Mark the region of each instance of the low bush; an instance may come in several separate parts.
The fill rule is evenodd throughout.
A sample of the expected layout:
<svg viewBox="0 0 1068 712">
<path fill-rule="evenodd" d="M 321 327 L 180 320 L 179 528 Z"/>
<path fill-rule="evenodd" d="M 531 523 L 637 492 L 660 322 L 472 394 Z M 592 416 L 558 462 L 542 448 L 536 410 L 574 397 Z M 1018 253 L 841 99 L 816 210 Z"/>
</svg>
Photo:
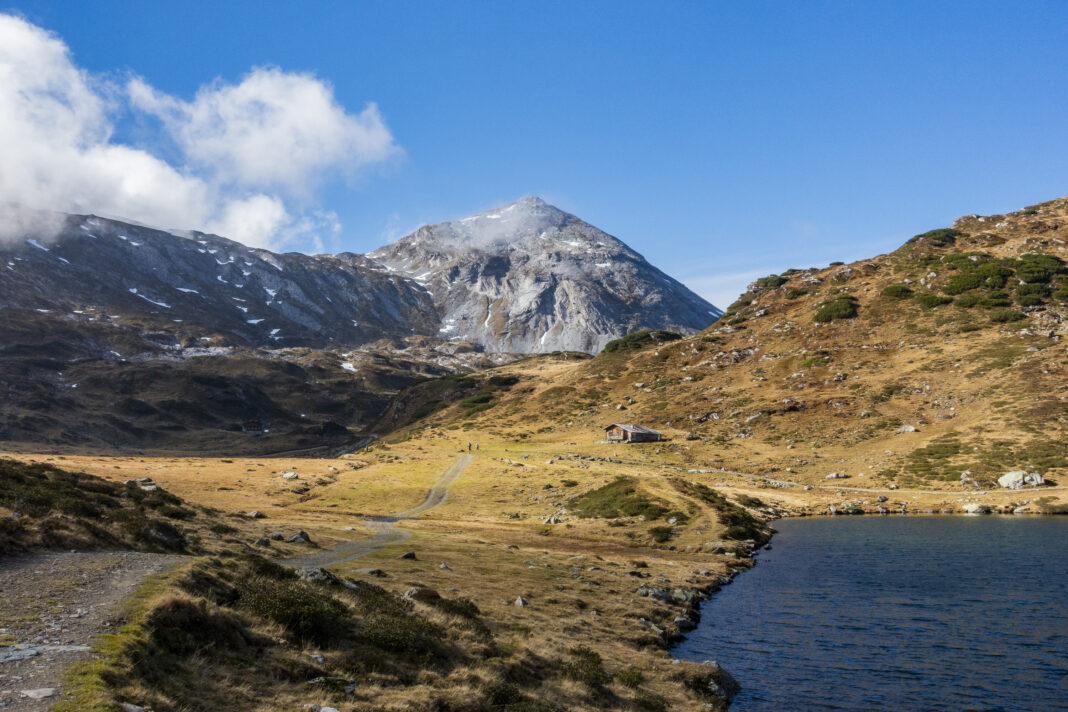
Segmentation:
<svg viewBox="0 0 1068 712">
<path fill-rule="evenodd" d="M 807 294 L 808 294 L 808 290 L 796 288 L 791 288 L 785 292 L 785 298 L 791 300 L 796 299 Z"/>
<path fill-rule="evenodd" d="M 596 652 L 585 646 L 577 646 L 568 651 L 569 659 L 562 663 L 561 670 L 564 677 L 583 683 L 591 687 L 599 688 L 611 681 L 611 676 L 605 671 L 601 656 Z"/>
<path fill-rule="evenodd" d="M 923 309 L 929 310 L 953 302 L 953 298 L 939 296 L 934 294 L 926 293 L 916 294 L 916 300 Z"/>
<path fill-rule="evenodd" d="M 614 679 L 626 687 L 634 689 L 640 686 L 644 679 L 642 671 L 634 667 L 630 667 L 619 671 L 614 674 Z"/>
<path fill-rule="evenodd" d="M 989 315 L 991 321 L 998 323 L 1007 323 L 1019 321 L 1025 318 L 1021 312 L 1011 309 L 994 309 Z"/>
<path fill-rule="evenodd" d="M 976 295 L 963 295 L 954 300 L 954 305 L 963 308 L 972 308 L 980 302 L 980 297 Z"/>
<path fill-rule="evenodd" d="M 964 234 L 962 231 L 951 228 L 939 228 L 915 236 L 906 243 L 911 244 L 923 240 L 937 247 L 946 247 L 954 244 L 957 238 Z"/>
<path fill-rule="evenodd" d="M 905 284 L 891 284 L 883 289 L 882 294 L 885 296 L 896 299 L 905 299 L 909 297 L 913 294 L 912 290 Z"/>
<path fill-rule="evenodd" d="M 968 272 L 953 275 L 945 286 L 942 287 L 942 291 L 946 294 L 951 295 L 957 295 L 962 293 L 979 287 L 983 282 L 982 276 L 975 272 Z"/>
<path fill-rule="evenodd" d="M 673 538 L 675 531 L 672 526 L 657 526 L 650 528 L 649 533 L 653 540 L 658 543 L 665 543 L 669 541 Z"/>
<path fill-rule="evenodd" d="M 822 304 L 814 316 L 814 321 L 821 323 L 827 323 L 837 319 L 851 319 L 856 317 L 858 313 L 857 303 L 856 298 L 851 295 L 842 295 L 837 297 L 832 301 Z"/>
<path fill-rule="evenodd" d="M 788 282 L 788 278 L 773 274 L 756 280 L 757 287 L 762 290 L 775 289 Z"/>
<path fill-rule="evenodd" d="M 282 626 L 289 634 L 302 641 L 324 646 L 332 643 L 342 636 L 353 624 L 348 608 L 327 593 L 312 585 L 296 579 L 282 580 L 260 576 L 247 579 L 240 584 L 239 606 L 254 615 Z"/>
<path fill-rule="evenodd" d="M 674 341 L 682 338 L 681 334 L 663 330 L 641 330 L 607 343 L 603 350 L 606 353 L 641 349 L 659 342 Z"/>
</svg>

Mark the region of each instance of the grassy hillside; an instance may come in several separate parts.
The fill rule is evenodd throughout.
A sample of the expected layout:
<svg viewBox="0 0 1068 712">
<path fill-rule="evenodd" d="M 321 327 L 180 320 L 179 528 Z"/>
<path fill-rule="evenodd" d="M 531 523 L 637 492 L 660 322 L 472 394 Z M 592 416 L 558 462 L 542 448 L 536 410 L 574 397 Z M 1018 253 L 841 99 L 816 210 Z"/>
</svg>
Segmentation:
<svg viewBox="0 0 1068 712">
<path fill-rule="evenodd" d="M 849 475 L 852 485 L 870 487 L 894 485 L 959 490 L 962 473 L 988 489 L 1008 469 L 1038 470 L 1057 483 L 1068 473 L 1068 387 L 1064 336 L 1068 331 L 1068 200 L 1061 199 L 1006 215 L 966 216 L 949 227 L 917 235 L 895 252 L 847 265 L 791 270 L 755 281 L 713 328 L 686 338 L 630 338 L 588 362 L 564 364 L 529 362 L 498 370 L 521 380 L 487 412 L 470 414 L 454 406 L 422 419 L 417 426 L 452 431 L 476 430 L 488 437 L 550 447 L 572 442 L 588 448 L 608 422 L 632 422 L 660 429 L 672 439 L 670 443 L 633 446 L 625 450 L 632 458 L 691 469 L 720 468 L 816 485 L 837 470 Z"/>
</svg>

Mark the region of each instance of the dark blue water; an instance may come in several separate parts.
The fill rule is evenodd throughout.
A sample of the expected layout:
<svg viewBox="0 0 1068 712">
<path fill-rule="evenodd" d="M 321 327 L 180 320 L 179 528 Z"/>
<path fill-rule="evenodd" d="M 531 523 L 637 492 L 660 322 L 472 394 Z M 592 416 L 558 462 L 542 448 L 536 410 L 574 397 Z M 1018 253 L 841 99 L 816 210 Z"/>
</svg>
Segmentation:
<svg viewBox="0 0 1068 712">
<path fill-rule="evenodd" d="M 1042 712 L 1068 709 L 1068 518 L 974 517 L 863 518 L 777 521 L 772 551 L 760 552 L 756 568 L 741 575 L 704 605 L 701 625 L 673 654 L 687 660 L 717 659 L 743 686 L 731 712 L 773 712 L 817 710 L 925 710 Z"/>
</svg>

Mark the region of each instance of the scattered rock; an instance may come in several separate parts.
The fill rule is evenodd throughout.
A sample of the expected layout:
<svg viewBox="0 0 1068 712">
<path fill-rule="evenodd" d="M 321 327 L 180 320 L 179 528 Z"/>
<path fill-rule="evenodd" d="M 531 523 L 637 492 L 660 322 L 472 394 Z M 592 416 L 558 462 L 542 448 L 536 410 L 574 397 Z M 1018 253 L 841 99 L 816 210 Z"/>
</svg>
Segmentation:
<svg viewBox="0 0 1068 712">
<path fill-rule="evenodd" d="M 130 703 L 122 702 L 118 704 L 120 708 L 123 712 L 146 712 L 146 708 Z"/>
<path fill-rule="evenodd" d="M 308 534 L 302 530 L 287 538 L 286 541 L 290 543 L 297 543 L 312 544 L 311 540 Z"/>
<path fill-rule="evenodd" d="M 909 425 L 904 425 L 897 430 L 898 433 L 910 433 L 919 432 L 915 426 Z"/>
<path fill-rule="evenodd" d="M 255 546 L 270 546 L 270 539 L 266 538 L 258 538 L 254 543 Z"/>
<path fill-rule="evenodd" d="M 46 699 L 55 695 L 56 688 L 39 688 L 21 691 L 21 696 L 36 700 Z"/>
<path fill-rule="evenodd" d="M 257 510 L 252 510 L 245 515 L 249 518 L 257 519 L 262 518 L 266 516 Z"/>
<path fill-rule="evenodd" d="M 439 563 L 438 568 L 442 570 L 451 570 L 449 566 L 444 562 L 440 562 L 442 563 Z"/>
<path fill-rule="evenodd" d="M 962 506 L 962 511 L 968 514 L 985 514 L 989 512 L 989 508 L 985 505 L 976 503 L 970 503 Z"/>
<path fill-rule="evenodd" d="M 844 479 L 850 477 L 847 474 L 839 472 L 834 472 L 827 475 L 824 479 Z"/>
<path fill-rule="evenodd" d="M 404 560 L 415 560 L 417 559 L 416 555 L 414 551 L 410 551 L 403 554 L 397 558 Z"/>
<path fill-rule="evenodd" d="M 515 600 L 513 605 L 516 607 L 526 607 L 529 605 L 528 601 L 521 596 L 518 596 Z"/>
<path fill-rule="evenodd" d="M 887 498 L 885 495 L 881 495 L 877 497 L 876 501 L 881 503 L 884 502 L 888 501 L 888 496 Z"/>
<path fill-rule="evenodd" d="M 282 479 L 291 480 L 296 480 L 299 476 L 294 472 L 288 471 L 283 473 L 281 476 Z"/>
<path fill-rule="evenodd" d="M 275 531 L 270 533 L 267 538 L 274 541 L 280 541 L 284 539 L 284 536 L 282 532 Z"/>
</svg>

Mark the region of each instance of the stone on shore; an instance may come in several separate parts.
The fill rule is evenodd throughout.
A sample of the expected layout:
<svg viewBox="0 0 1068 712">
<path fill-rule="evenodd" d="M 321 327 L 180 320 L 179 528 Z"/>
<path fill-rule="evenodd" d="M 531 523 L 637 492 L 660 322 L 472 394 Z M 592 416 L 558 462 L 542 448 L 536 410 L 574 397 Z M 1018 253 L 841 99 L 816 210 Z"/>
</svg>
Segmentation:
<svg viewBox="0 0 1068 712">
<path fill-rule="evenodd" d="M 1026 486 L 1040 486 L 1046 484 L 1045 480 L 1041 474 L 1037 472 L 1028 473 L 1023 470 L 1011 471 L 999 477 L 997 481 L 999 486 L 1010 489 L 1021 489 Z"/>
</svg>

